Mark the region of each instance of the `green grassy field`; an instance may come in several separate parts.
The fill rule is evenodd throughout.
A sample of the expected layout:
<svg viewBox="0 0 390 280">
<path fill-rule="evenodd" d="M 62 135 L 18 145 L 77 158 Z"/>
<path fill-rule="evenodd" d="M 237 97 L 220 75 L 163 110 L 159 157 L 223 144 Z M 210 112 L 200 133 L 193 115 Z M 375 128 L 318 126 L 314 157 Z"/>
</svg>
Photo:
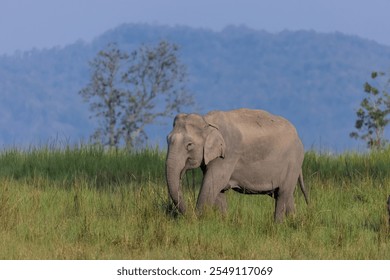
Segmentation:
<svg viewBox="0 0 390 280">
<path fill-rule="evenodd" d="M 229 213 L 225 218 L 214 212 L 198 219 L 193 213 L 198 190 L 193 190 L 191 174 L 182 182 L 190 212 L 188 216 L 175 218 L 168 214 L 169 205 L 164 172 L 165 153 L 152 149 L 130 154 L 124 151 L 105 152 L 101 149 L 90 147 L 60 149 L 39 148 L 26 151 L 14 150 L 5 150 L 0 153 L 0 259 L 390 259 L 390 234 L 386 204 L 387 197 L 390 193 L 390 150 L 368 154 L 347 153 L 339 155 L 327 155 L 307 151 L 304 164 L 304 172 L 306 187 L 309 191 L 311 203 L 307 206 L 300 191 L 296 191 L 297 214 L 279 225 L 273 222 L 273 198 L 266 196 L 251 196 L 228 192 Z M 199 186 L 200 176 L 196 172 L 196 181 Z"/>
</svg>

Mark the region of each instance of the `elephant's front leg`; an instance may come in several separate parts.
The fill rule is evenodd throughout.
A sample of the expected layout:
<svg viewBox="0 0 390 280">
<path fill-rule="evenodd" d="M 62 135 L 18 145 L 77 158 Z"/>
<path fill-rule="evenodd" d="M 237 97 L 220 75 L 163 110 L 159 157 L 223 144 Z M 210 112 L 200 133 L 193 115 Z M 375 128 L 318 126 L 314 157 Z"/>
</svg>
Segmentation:
<svg viewBox="0 0 390 280">
<path fill-rule="evenodd" d="M 214 205 L 219 209 L 222 214 L 226 215 L 227 213 L 227 201 L 225 192 L 221 191 L 217 196 L 217 197 L 216 201 Z"/>
<path fill-rule="evenodd" d="M 227 211 L 226 195 L 222 192 L 228 184 L 233 170 L 233 166 L 223 159 L 218 158 L 213 161 L 207 166 L 207 170 L 204 174 L 204 176 L 196 207 L 198 214 L 202 214 L 205 208 L 210 207 L 216 207 L 224 213 Z"/>
</svg>

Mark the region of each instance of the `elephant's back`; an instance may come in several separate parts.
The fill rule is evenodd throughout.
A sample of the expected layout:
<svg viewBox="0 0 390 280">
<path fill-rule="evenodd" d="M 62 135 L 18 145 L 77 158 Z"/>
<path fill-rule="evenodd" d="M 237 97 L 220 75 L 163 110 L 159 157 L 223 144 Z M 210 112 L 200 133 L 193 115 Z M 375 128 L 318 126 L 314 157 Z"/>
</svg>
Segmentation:
<svg viewBox="0 0 390 280">
<path fill-rule="evenodd" d="M 253 141 L 257 143 L 262 142 L 267 145 L 274 146 L 279 146 L 283 149 L 284 148 L 303 145 L 293 124 L 286 119 L 280 116 L 274 115 L 266 111 L 262 110 L 238 109 L 239 110 L 230 111 L 230 115 L 232 115 L 232 123 L 240 130 L 242 135 L 246 135 L 247 141 Z"/>
<path fill-rule="evenodd" d="M 249 129 L 258 133 L 262 134 L 275 133 L 280 130 L 280 131 L 285 133 L 290 131 L 292 132 L 296 132 L 295 127 L 286 119 L 280 116 L 272 114 L 268 112 L 263 110 L 241 109 L 236 109 L 238 110 L 227 111 L 226 114 L 233 124 L 244 129 Z"/>
<path fill-rule="evenodd" d="M 227 145 L 233 148 L 238 153 L 243 153 L 247 158 L 256 157 L 265 158 L 282 156 L 289 157 L 297 157 L 302 158 L 303 152 L 303 145 L 294 126 L 289 121 L 282 117 L 275 115 L 263 110 L 240 109 L 229 111 L 214 111 L 207 114 L 207 119 L 212 121 L 220 130 L 225 139 Z"/>
<path fill-rule="evenodd" d="M 206 118 L 211 124 L 215 124 L 219 128 L 223 127 L 229 130 L 238 130 L 246 135 L 250 135 L 254 134 L 258 137 L 270 135 L 275 135 L 281 133 L 285 135 L 290 134 L 297 135 L 295 127 L 286 119 L 280 116 L 274 115 L 266 111 L 241 108 L 243 109 L 239 109 L 228 111 L 213 111 L 207 114 Z"/>
<path fill-rule="evenodd" d="M 234 121 L 241 132 L 243 143 L 249 153 L 261 150 L 261 158 L 282 158 L 286 159 L 290 158 L 294 161 L 297 160 L 301 163 L 303 161 L 304 151 L 303 145 L 293 124 L 283 117 L 275 115 L 263 110 L 258 110 L 241 109 L 233 111 L 233 115 L 238 115 L 237 119 Z M 258 156 L 256 152 L 254 156 Z"/>
</svg>

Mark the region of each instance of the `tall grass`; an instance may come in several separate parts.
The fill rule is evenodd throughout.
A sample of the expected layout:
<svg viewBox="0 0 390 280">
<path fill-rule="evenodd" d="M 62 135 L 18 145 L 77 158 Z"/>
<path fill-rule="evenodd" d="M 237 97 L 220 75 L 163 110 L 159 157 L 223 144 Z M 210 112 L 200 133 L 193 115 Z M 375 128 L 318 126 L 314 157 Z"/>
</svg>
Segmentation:
<svg viewBox="0 0 390 280">
<path fill-rule="evenodd" d="M 105 188 L 112 185 L 130 182 L 141 182 L 147 178 L 152 178 L 155 180 L 163 180 L 165 176 L 163 163 L 166 156 L 157 149 L 147 149 L 141 152 L 136 152 L 130 153 L 125 150 L 116 150 L 106 151 L 102 148 L 91 146 L 85 147 L 79 147 L 60 149 L 51 149 L 46 147 L 39 149 L 31 149 L 27 151 L 11 150 L 4 151 L 0 156 L 0 178 L 5 177 L 10 177 L 17 180 L 32 180 L 35 178 L 47 178 L 58 183 L 62 182 L 64 187 L 69 186 L 72 181 L 81 178 L 85 178 L 91 184 L 96 187 Z"/>
<path fill-rule="evenodd" d="M 304 165 L 305 182 L 310 194 L 311 204 L 306 206 L 301 193 L 296 191 L 297 214 L 279 225 L 273 223 L 273 211 L 274 203 L 272 197 L 242 195 L 232 192 L 228 193 L 229 212 L 225 218 L 215 212 L 199 218 L 193 213 L 198 189 L 193 189 L 190 179 L 182 182 L 190 212 L 186 217 L 174 217 L 168 213 L 168 199 L 164 170 L 165 153 L 155 149 L 131 153 L 122 150 L 110 151 L 88 146 L 59 149 L 42 148 L 25 151 L 17 150 L 6 150 L 0 153 L 0 259 L 390 259 L 390 233 L 385 206 L 387 196 L 390 192 L 390 151 L 367 154 L 348 153 L 339 155 L 327 155 L 310 152 L 306 154 Z M 200 184 L 200 174 L 196 173 L 196 183 Z"/>
</svg>

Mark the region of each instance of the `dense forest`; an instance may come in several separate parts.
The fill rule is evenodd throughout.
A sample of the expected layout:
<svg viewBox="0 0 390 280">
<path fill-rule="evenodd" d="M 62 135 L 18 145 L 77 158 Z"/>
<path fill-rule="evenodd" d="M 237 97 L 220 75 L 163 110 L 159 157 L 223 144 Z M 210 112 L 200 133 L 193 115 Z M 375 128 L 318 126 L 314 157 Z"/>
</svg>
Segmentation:
<svg viewBox="0 0 390 280">
<path fill-rule="evenodd" d="M 254 30 L 241 26 L 230 26 L 219 32 L 179 26 L 173 27 L 151 25 L 125 24 L 100 35 L 91 42 L 78 41 L 68 46 L 22 52 L 0 56 L 0 146 L 48 144 L 53 140 L 66 143 L 82 141 L 87 142 L 94 126 L 94 120 L 89 118 L 88 107 L 77 92 L 87 84 L 90 77 L 89 61 L 109 43 L 115 42 L 124 50 L 132 50 L 143 44 L 156 43 L 163 38 L 180 46 L 180 60 L 187 66 L 188 78 L 188 89 L 197 102 L 192 111 L 204 113 L 216 109 L 226 110 L 240 107 L 261 108 L 290 119 L 297 127 L 307 150 L 312 148 L 339 151 L 347 149 L 364 149 L 365 144 L 349 138 L 349 134 L 354 128 L 355 112 L 363 95 L 363 84 L 369 79 L 372 70 L 390 72 L 390 46 L 386 46 L 361 38 L 338 33 L 325 34 L 312 31 L 285 31 L 276 33 Z M 165 137 L 171 126 L 171 120 L 163 120 L 148 129 L 150 144 L 165 144 Z"/>
</svg>

